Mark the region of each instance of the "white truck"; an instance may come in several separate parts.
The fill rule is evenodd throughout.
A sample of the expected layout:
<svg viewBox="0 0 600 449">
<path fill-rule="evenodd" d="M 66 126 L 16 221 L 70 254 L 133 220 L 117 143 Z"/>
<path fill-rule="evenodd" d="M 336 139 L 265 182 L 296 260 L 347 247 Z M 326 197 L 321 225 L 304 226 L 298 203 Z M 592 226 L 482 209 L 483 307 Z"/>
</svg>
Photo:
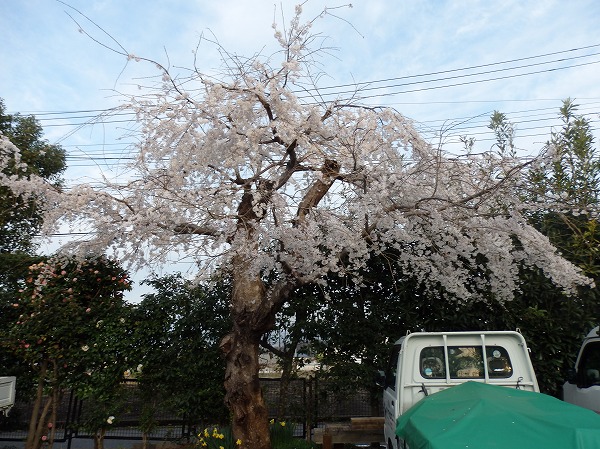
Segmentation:
<svg viewBox="0 0 600 449">
<path fill-rule="evenodd" d="M 507 331 L 476 331 L 472 332 L 422 332 L 410 333 L 397 341 L 394 346 L 387 370 L 382 378 L 384 418 L 384 434 L 388 449 L 406 448 L 406 444 L 396 433 L 396 426 L 398 418 L 415 404 L 424 398 L 440 391 L 469 381 L 473 381 L 538 392 L 539 388 L 524 338 L 519 332 Z"/>
<path fill-rule="evenodd" d="M 563 386 L 563 399 L 567 402 L 592 410 L 600 414 L 600 327 L 596 327 L 590 331 L 583 341 L 576 360 L 575 369 L 570 373 L 566 383 Z"/>
<path fill-rule="evenodd" d="M 14 404 L 15 400 L 16 377 L 0 377 L 0 414 L 8 415 L 8 413 Z"/>
</svg>

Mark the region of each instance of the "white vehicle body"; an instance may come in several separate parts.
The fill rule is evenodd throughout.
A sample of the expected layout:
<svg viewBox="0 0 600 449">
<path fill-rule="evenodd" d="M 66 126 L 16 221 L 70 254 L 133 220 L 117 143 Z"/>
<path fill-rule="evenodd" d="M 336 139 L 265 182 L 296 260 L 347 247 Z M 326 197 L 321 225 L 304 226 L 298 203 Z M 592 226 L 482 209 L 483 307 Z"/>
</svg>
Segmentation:
<svg viewBox="0 0 600 449">
<path fill-rule="evenodd" d="M 16 377 L 0 377 L 0 413 L 7 415 L 10 410 L 14 404 L 15 400 Z"/>
<path fill-rule="evenodd" d="M 597 327 L 588 333 L 581 346 L 576 362 L 574 372 L 563 386 L 563 399 L 567 402 L 595 411 L 600 414 L 600 328 Z"/>
<path fill-rule="evenodd" d="M 399 339 L 395 344 L 385 376 L 383 400 L 384 416 L 384 432 L 387 445 L 391 449 L 406 448 L 406 444 L 395 435 L 397 418 L 424 397 L 467 381 L 476 381 L 539 392 L 539 388 L 524 338 L 520 333 L 508 331 L 488 331 L 486 332 L 443 332 L 429 333 L 423 332 L 411 333 Z"/>
</svg>

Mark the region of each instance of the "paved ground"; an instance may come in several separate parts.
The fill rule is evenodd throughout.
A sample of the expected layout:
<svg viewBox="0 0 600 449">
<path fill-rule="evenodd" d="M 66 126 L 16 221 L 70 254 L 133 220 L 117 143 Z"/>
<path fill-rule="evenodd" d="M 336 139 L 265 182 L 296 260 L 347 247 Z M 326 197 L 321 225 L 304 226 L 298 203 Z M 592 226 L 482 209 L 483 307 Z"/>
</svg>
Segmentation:
<svg viewBox="0 0 600 449">
<path fill-rule="evenodd" d="M 140 445 L 139 441 L 129 440 L 121 440 L 105 439 L 104 444 L 105 449 L 132 449 L 134 445 Z M 87 439 L 77 438 L 72 440 L 71 447 L 70 449 L 93 449 L 94 443 L 92 439 Z M 0 449 L 23 449 L 25 445 L 23 442 L 4 441 L 0 441 Z M 68 449 L 68 442 L 55 442 L 53 447 L 56 449 Z"/>
</svg>

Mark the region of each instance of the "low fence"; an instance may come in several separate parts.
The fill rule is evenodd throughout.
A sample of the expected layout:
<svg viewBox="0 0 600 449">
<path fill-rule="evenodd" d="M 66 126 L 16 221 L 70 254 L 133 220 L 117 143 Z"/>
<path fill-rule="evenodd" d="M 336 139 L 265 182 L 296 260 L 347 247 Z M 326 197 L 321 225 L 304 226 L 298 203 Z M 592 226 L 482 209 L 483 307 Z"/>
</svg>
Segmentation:
<svg viewBox="0 0 600 449">
<path fill-rule="evenodd" d="M 332 389 L 332 384 L 318 379 L 293 379 L 289 385 L 285 399 L 283 417 L 296 425 L 297 437 L 308 437 L 312 429 L 319 427 L 328 422 L 346 421 L 353 417 L 382 416 L 381 401 L 372 398 L 368 391 L 337 392 Z M 159 409 L 154 417 L 157 425 L 147 438 L 156 441 L 166 441 L 187 442 L 200 430 L 215 423 L 202 422 L 180 415 L 168 410 Z M 93 407 L 92 403 L 79 400 L 72 394 L 65 394 L 58 408 L 56 423 L 56 442 L 66 442 L 69 449 L 73 439 L 93 438 L 92 434 L 79 428 L 79 417 L 83 415 L 87 407 Z M 108 430 L 104 439 L 133 440 L 142 440 L 142 433 L 139 428 L 141 409 L 141 398 L 135 394 L 137 387 L 135 381 L 127 381 L 132 393 L 128 398 L 127 412 L 119 417 L 119 426 Z M 0 417 L 0 441 L 24 441 L 27 436 L 27 428 L 32 409 L 32 403 L 19 401 L 18 397 L 15 405 L 8 417 Z M 278 418 L 280 405 L 280 379 L 260 379 L 265 401 L 268 407 L 270 418 Z"/>
</svg>

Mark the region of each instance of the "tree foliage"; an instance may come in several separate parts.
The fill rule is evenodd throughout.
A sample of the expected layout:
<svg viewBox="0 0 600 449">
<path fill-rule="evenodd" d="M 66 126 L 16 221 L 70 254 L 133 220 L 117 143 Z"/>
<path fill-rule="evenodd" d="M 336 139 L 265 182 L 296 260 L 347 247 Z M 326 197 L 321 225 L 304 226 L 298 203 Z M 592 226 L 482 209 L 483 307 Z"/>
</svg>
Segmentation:
<svg viewBox="0 0 600 449">
<path fill-rule="evenodd" d="M 37 449 L 46 441 L 52 442 L 54 434 L 58 402 L 64 388 L 72 388 L 83 398 L 99 399 L 100 395 L 110 395 L 121 379 L 123 368 L 122 364 L 124 355 L 122 344 L 125 331 L 123 292 L 129 288 L 128 276 L 116 262 L 100 257 L 80 261 L 70 258 L 53 258 L 30 266 L 28 276 L 19 297 L 12 305 L 18 313 L 17 321 L 9 328 L 9 340 L 16 355 L 27 364 L 36 377 L 37 391 L 26 444 L 26 449 Z M 101 422 L 94 423 L 99 427 L 107 420 L 105 415 Z"/>
<path fill-rule="evenodd" d="M 11 115 L 6 113 L 4 102 L 0 98 L 0 134 L 9 139 L 19 150 L 17 159 L 17 154 L 11 154 L 10 149 L 5 148 L 1 151 L 9 151 L 2 156 L 7 158 L 7 163 L 3 165 L 2 170 L 4 176 L 14 176 L 24 179 L 32 175 L 38 176 L 55 186 L 60 185 L 60 177 L 66 167 L 64 150 L 56 145 L 52 145 L 43 139 L 43 130 L 38 121 L 32 116 Z M 32 198 L 16 194 L 6 187 L 0 187 L 0 253 L 7 253 L 19 251 L 28 253 L 32 248 L 32 240 L 41 225 L 42 217 L 39 203 Z"/>
<path fill-rule="evenodd" d="M 12 373 L 20 376 L 19 389 L 28 384 L 26 374 L 27 370 L 3 344 L 8 327 L 16 321 L 16 311 L 12 306 L 28 272 L 28 267 L 42 260 L 39 256 L 34 255 L 35 246 L 33 241 L 41 226 L 42 214 L 39 203 L 33 199 L 14 193 L 5 186 L 0 186 L 0 367 L 11 367 Z M 0 136 L 4 136 L 20 149 L 18 156 L 27 164 L 17 167 L 12 148 L 3 149 L 7 162 L 2 168 L 2 175 L 25 179 L 30 175 L 39 176 L 54 185 L 60 185 L 60 177 L 65 168 L 65 152 L 58 146 L 48 144 L 42 137 L 42 128 L 35 117 L 6 113 L 4 102 L 0 98 Z"/>
<path fill-rule="evenodd" d="M 567 258 L 582 268 L 588 276 L 598 277 L 598 223 L 596 214 L 600 191 L 600 161 L 595 147 L 591 124 L 585 117 L 577 114 L 577 106 L 573 100 L 567 98 L 560 109 L 560 117 L 563 123 L 560 129 L 553 132 L 547 145 L 553 153 L 553 158 L 548 164 L 542 165 L 532 172 L 530 180 L 532 190 L 531 195 L 543 199 L 548 204 L 548 208 L 531 215 L 532 221 L 536 227 L 546 234 Z"/>
<path fill-rule="evenodd" d="M 567 297 L 538 270 L 520 268 L 521 286 L 511 301 L 498 302 L 491 299 L 466 302 L 458 298 L 447 302 L 447 294 L 437 295 L 420 287 L 414 278 L 398 270 L 384 255 L 372 257 L 362 273 L 363 285 L 360 289 L 348 278 L 328 277 L 326 290 L 312 289 L 315 300 L 291 298 L 290 310 L 304 307 L 304 319 L 292 321 L 289 336 L 301 331 L 301 342 L 310 344 L 321 363 L 328 368 L 321 373 L 333 387 L 352 391 L 357 388 L 371 388 L 376 371 L 385 367 L 390 343 L 407 332 L 419 330 L 440 331 L 520 329 L 531 347 L 534 365 L 542 392 L 559 396 L 566 371 L 572 366 L 582 337 L 598 321 L 599 311 L 597 289 L 580 289 L 575 297 Z M 586 211 L 596 210 L 598 185 L 598 160 L 589 123 L 585 118 L 576 114 L 576 106 L 572 100 L 566 100 L 560 109 L 563 127 L 553 132 L 548 143 L 554 156 L 547 164 L 537 166 L 527 173 L 525 193 L 534 196 L 548 206 L 526 216 L 530 221 L 550 238 L 566 257 L 597 281 L 597 219 Z M 496 134 L 498 151 L 515 155 L 515 127 L 504 114 L 495 111 L 490 120 L 490 127 Z"/>
<path fill-rule="evenodd" d="M 552 160 L 533 169 L 529 179 L 530 195 L 544 201 L 547 207 L 529 215 L 531 223 L 547 236 L 566 258 L 576 265 L 597 284 L 600 280 L 600 261 L 599 254 L 600 232 L 597 213 L 600 188 L 600 161 L 595 144 L 590 121 L 584 116 L 577 113 L 578 105 L 571 99 L 565 99 L 559 110 L 562 126 L 553 131 L 547 145 L 553 156 Z M 564 380 L 566 370 L 572 367 L 582 338 L 600 319 L 600 310 L 597 288 L 579 290 L 576 298 L 565 298 L 543 279 L 540 272 L 532 272 L 527 279 L 520 299 L 524 309 L 522 328 L 535 332 L 532 345 L 536 359 L 536 367 L 547 391 L 557 395 Z"/>
<path fill-rule="evenodd" d="M 144 406 L 144 432 L 150 431 L 155 421 L 153 415 L 157 407 L 166 407 L 188 418 L 191 423 L 208 422 L 215 424 L 226 422 L 228 417 L 223 401 L 224 392 L 223 388 L 224 364 L 219 348 L 220 339 L 227 333 L 231 325 L 228 319 L 228 298 L 230 291 L 226 283 L 216 282 L 214 286 L 197 285 L 183 279 L 181 275 L 173 275 L 147 281 L 156 292 L 144 295 L 143 299 L 135 308 L 133 317 L 135 329 L 131 343 L 133 351 L 130 356 L 131 371 L 138 380 L 140 390 L 145 399 Z"/>
</svg>

